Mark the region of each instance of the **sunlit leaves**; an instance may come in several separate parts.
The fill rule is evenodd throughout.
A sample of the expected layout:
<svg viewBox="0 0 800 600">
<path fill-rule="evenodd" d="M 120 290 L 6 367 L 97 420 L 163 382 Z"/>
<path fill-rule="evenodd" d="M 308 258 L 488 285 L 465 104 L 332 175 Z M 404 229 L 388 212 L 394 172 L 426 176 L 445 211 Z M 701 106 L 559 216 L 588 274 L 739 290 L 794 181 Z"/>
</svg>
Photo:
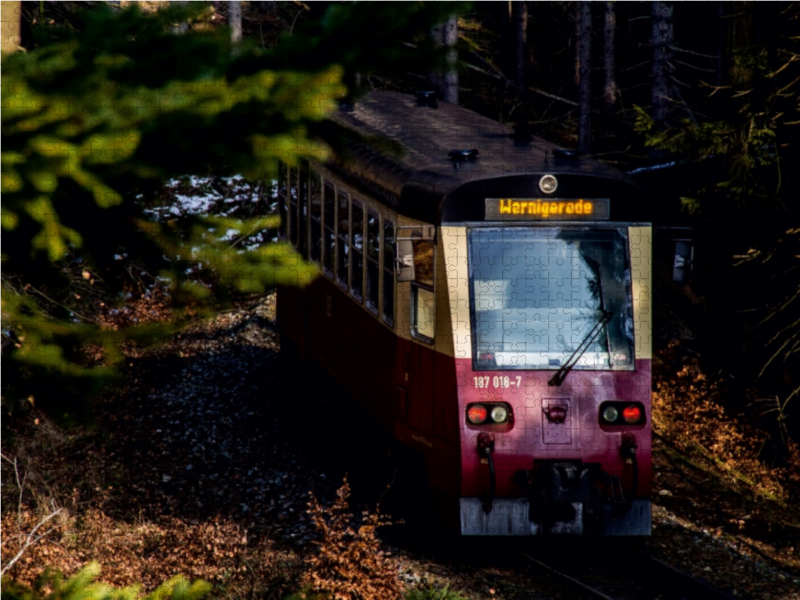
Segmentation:
<svg viewBox="0 0 800 600">
<path fill-rule="evenodd" d="M 273 174 L 278 158 L 294 164 L 300 158 L 325 159 L 328 150 L 322 143 L 310 139 L 304 123 L 322 120 L 336 108 L 336 101 L 347 91 L 341 83 L 342 69 L 333 65 L 316 73 L 264 71 L 230 81 L 223 73 L 193 81 L 171 81 L 158 88 L 127 85 L 111 80 L 109 70 L 116 68 L 122 59 L 109 57 L 91 63 L 96 72 L 86 79 L 86 87 L 67 98 L 38 89 L 33 75 L 39 56 L 36 52 L 9 60 L 3 71 L 3 206 L 16 214 L 20 204 L 26 204 L 34 191 L 50 195 L 56 194 L 60 180 L 71 179 L 93 196 L 99 206 L 108 207 L 121 203 L 124 189 L 115 189 L 113 180 L 127 172 L 143 178 L 171 174 L 149 144 L 181 146 L 180 137 L 209 139 L 203 152 L 187 152 L 173 167 L 181 166 L 185 172 L 204 167 L 214 158 L 233 171 L 237 162 L 240 170 L 253 179 Z M 59 65 L 66 77 L 77 63 L 76 59 L 54 63 L 46 50 L 38 67 L 54 77 Z M 63 45 L 62 52 L 70 57 L 86 51 L 73 42 Z M 228 144 L 218 144 L 214 139 L 222 125 Z M 49 221 L 59 222 L 59 210 L 51 206 Z M 54 240 L 52 251 L 76 240 Z M 59 235 L 58 227 L 51 227 L 48 236 Z M 239 128 L 231 140 L 232 125 Z"/>
<path fill-rule="evenodd" d="M 326 118 L 345 93 L 340 66 L 329 64 L 303 70 L 262 68 L 248 73 L 236 69 L 228 38 L 221 30 L 179 35 L 171 32 L 170 19 L 196 17 L 203 7 L 143 16 L 136 6 L 118 13 L 102 7 L 83 13 L 83 27 L 58 30 L 36 50 L 5 57 L 2 74 L 2 223 L 5 239 L 3 259 L 3 324 L 7 333 L 18 340 L 8 359 L 19 367 L 20 382 L 11 377 L 6 396 L 14 396 L 13 387 L 27 384 L 43 373 L 74 378 L 98 378 L 119 360 L 121 341 L 143 341 L 171 331 L 172 325 L 109 327 L 98 325 L 120 321 L 75 309 L 80 294 L 70 294 L 71 260 L 92 267 L 115 293 L 106 303 L 119 303 L 129 274 L 112 256 L 133 255 L 154 274 L 174 286 L 170 301 L 192 304 L 196 313 L 227 291 L 259 292 L 276 283 L 303 285 L 318 273 L 286 245 L 251 247 L 241 241 L 278 226 L 274 219 L 242 220 L 186 216 L 178 226 L 154 222 L 134 196 L 147 200 L 138 190 L 155 190 L 167 178 L 194 173 L 242 174 L 253 179 L 272 177 L 280 160 L 293 165 L 301 158 L 326 159 L 328 146 L 309 135 L 310 126 Z M 196 282 L 189 274 L 193 268 L 212 272 L 215 286 Z M 100 349 L 99 360 L 87 361 L 79 349 L 89 343 Z"/>
<path fill-rule="evenodd" d="M 143 597 L 138 586 L 118 588 L 96 581 L 100 573 L 100 565 L 95 561 L 84 566 L 75 574 L 66 578 L 59 572 L 47 569 L 30 587 L 3 578 L 3 598 L 10 600 L 139 600 L 198 600 L 211 590 L 211 585 L 200 580 L 192 582 L 181 576 L 174 577 Z"/>
</svg>

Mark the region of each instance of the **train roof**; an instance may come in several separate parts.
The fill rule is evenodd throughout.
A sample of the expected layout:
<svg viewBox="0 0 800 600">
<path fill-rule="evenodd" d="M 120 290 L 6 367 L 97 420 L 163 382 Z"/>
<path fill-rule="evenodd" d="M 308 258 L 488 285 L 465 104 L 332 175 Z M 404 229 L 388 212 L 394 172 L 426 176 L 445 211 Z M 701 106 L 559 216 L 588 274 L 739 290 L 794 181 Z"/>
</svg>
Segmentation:
<svg viewBox="0 0 800 600">
<path fill-rule="evenodd" d="M 414 96 L 388 91 L 377 91 L 368 94 L 348 110 L 340 110 L 333 117 L 335 121 L 364 135 L 390 138 L 403 146 L 402 156 L 396 156 L 362 144 L 351 146 L 346 155 L 334 157 L 328 166 L 340 177 L 406 216 L 430 222 L 473 220 L 483 220 L 483 197 L 543 197 L 537 181 L 543 174 L 554 174 L 560 182 L 557 197 L 612 197 L 627 193 L 633 182 L 619 171 L 593 159 L 576 156 L 541 138 L 533 137 L 529 143 L 515 142 L 511 127 L 459 106 L 443 102 L 434 107 L 421 103 Z M 452 156 L 452 152 L 474 150 L 478 151 L 477 157 Z M 467 197 L 481 197 L 480 202 L 469 201 Z"/>
</svg>

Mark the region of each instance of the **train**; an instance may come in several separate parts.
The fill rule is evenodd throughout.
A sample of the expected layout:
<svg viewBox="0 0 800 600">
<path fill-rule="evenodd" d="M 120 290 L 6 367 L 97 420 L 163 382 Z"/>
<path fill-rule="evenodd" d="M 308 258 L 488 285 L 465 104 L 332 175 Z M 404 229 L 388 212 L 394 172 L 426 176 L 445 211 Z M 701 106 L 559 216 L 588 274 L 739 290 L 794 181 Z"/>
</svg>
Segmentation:
<svg viewBox="0 0 800 600">
<path fill-rule="evenodd" d="M 359 135 L 325 162 L 281 167 L 278 192 L 283 235 L 307 261 L 318 264 L 322 275 L 306 287 L 280 286 L 277 292 L 277 323 L 284 349 L 318 365 L 396 441 L 421 456 L 439 521 L 464 536 L 526 536 L 549 535 L 643 536 L 651 534 L 651 299 L 652 225 L 643 220 L 648 202 L 635 182 L 614 168 L 459 106 L 438 101 L 434 94 L 374 91 L 334 114 L 333 121 Z M 388 138 L 388 145 L 369 141 Z"/>
</svg>

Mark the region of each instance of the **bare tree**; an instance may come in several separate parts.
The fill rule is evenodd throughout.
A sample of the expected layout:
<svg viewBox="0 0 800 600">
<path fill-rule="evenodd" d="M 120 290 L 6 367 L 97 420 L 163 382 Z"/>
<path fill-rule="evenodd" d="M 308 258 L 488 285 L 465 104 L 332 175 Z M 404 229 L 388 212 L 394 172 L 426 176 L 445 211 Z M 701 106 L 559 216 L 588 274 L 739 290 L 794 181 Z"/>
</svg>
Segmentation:
<svg viewBox="0 0 800 600">
<path fill-rule="evenodd" d="M 48 522 L 55 517 L 62 513 L 63 509 L 56 509 L 38 522 L 24 538 L 20 537 L 18 541 L 19 545 L 19 551 L 4 564 L 0 567 L 0 575 L 4 575 L 14 566 L 30 547 L 51 533 L 57 530 L 57 527 L 53 527 L 37 535 L 38 531 Z M 18 519 L 20 519 L 23 511 L 23 499 L 27 474 L 26 472 L 21 478 L 16 456 L 13 460 L 0 453 L 0 458 L 10 463 L 13 467 L 17 486 L 19 490 L 19 497 L 17 505 L 17 511 Z"/>
<path fill-rule="evenodd" d="M 581 37 L 581 9 L 579 3 L 575 2 L 573 11 L 575 31 L 574 40 L 575 41 L 574 48 L 574 81 L 576 86 L 578 86 L 580 82 L 581 49 L 580 39 Z"/>
<path fill-rule="evenodd" d="M 670 62 L 672 56 L 673 36 L 673 3 L 667 2 L 653 1 L 652 6 L 652 42 L 653 50 L 652 73 L 652 96 L 653 118 L 660 125 L 666 124 L 669 115 L 671 98 L 670 89 L 670 77 L 672 69 Z"/>
<path fill-rule="evenodd" d="M 458 22 L 456 16 L 452 16 L 445 22 L 444 29 L 444 45 L 448 47 L 447 56 L 447 68 L 445 74 L 445 81 L 443 97 L 446 102 L 458 104 L 459 88 L 459 83 L 457 67 L 457 61 L 458 57 L 456 45 L 458 37 Z"/>
<path fill-rule="evenodd" d="M 459 83 L 457 67 L 457 50 L 456 45 L 458 37 L 458 25 L 456 16 L 452 16 L 444 22 L 434 26 L 431 30 L 431 38 L 437 46 L 447 46 L 446 59 L 446 66 L 443 73 L 440 69 L 429 72 L 429 84 L 437 91 L 444 101 L 457 104 L 459 92 Z"/>
<path fill-rule="evenodd" d="M 237 43 L 241 41 L 242 37 L 242 8 L 241 1 L 228 1 L 228 19 L 231 30 L 231 39 L 232 43 Z"/>
<path fill-rule="evenodd" d="M 499 66 L 505 72 L 510 72 L 512 63 L 511 56 L 513 52 L 511 41 L 513 37 L 511 33 L 512 27 L 512 10 L 513 2 L 510 0 L 503 0 L 505 1 L 493 3 L 497 7 L 498 13 L 500 38 L 499 43 L 500 47 Z"/>
<path fill-rule="evenodd" d="M 443 74 L 441 69 L 435 68 L 428 73 L 428 83 L 431 89 L 437 92 L 441 96 L 443 92 Z M 438 23 L 431 28 L 430 37 L 434 45 L 438 46 L 442 44 L 444 23 Z"/>
<path fill-rule="evenodd" d="M 590 7 L 590 1 L 582 0 L 578 5 L 578 14 L 579 34 L 578 39 L 579 55 L 579 118 L 578 149 L 581 154 L 588 154 L 591 150 L 591 45 L 592 25 Z"/>
<path fill-rule="evenodd" d="M 263 14 L 275 15 L 277 12 L 277 2 L 274 0 L 262 0 L 264 1 L 251 2 L 251 7 L 255 5 L 256 10 Z"/>
<path fill-rule="evenodd" d="M 604 98 L 605 108 L 609 111 L 617 102 L 619 94 L 619 89 L 616 82 L 615 65 L 615 49 L 616 17 L 615 8 L 616 2 L 610 1 L 605 4 L 604 25 Z"/>
<path fill-rule="evenodd" d="M 524 94 L 527 86 L 528 46 L 527 33 L 528 11 L 527 1 L 522 0 L 518 0 L 514 2 L 514 17 L 516 24 L 516 79 L 517 87 L 521 94 Z"/>
</svg>

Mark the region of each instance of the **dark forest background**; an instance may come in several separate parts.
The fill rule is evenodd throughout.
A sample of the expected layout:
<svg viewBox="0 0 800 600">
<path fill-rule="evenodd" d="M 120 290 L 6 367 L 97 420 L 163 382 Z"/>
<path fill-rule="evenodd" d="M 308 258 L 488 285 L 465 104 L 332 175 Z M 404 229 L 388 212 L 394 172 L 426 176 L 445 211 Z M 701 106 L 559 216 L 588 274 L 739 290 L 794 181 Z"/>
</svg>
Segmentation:
<svg viewBox="0 0 800 600">
<path fill-rule="evenodd" d="M 800 9 L 796 3 L 717 2 L 697 3 L 641 2 L 498 2 L 454 4 L 437 12 L 399 7 L 383 12 L 336 7 L 326 2 L 215 2 L 189 15 L 173 29 L 216 39 L 193 48 L 185 35 L 184 63 L 158 55 L 181 48 L 172 35 L 139 42 L 139 60 L 160 77 L 150 87 L 203 75 L 202 63 L 229 78 L 261 68 L 293 68 L 309 72 L 339 64 L 342 93 L 351 98 L 374 88 L 410 92 L 434 88 L 440 96 L 535 135 L 595 157 L 634 175 L 642 186 L 642 200 L 655 227 L 691 227 L 694 250 L 690 279 L 679 285 L 669 281 L 671 244 L 659 245 L 657 299 L 687 321 L 694 343 L 711 370 L 730 374 L 736 388 L 727 398 L 770 431 L 770 445 L 778 454 L 791 430 L 797 432 L 800 412 L 792 409 L 800 390 L 798 306 L 800 237 L 798 214 L 798 100 Z M 21 2 L 19 42 L 31 57 L 57 48 L 58 44 L 99 35 L 102 21 L 85 15 L 102 8 L 111 18 L 128 3 Z M 263 157 L 264 169 L 254 168 L 252 161 L 218 163 L 214 151 L 201 151 L 197 133 L 186 136 L 196 145 L 173 143 L 179 160 L 161 155 L 147 158 L 161 177 L 189 172 L 224 173 L 240 168 L 253 174 L 268 173 L 275 156 Z M 32 283 L 62 294 L 69 284 L 31 280 L 31 254 L 4 254 L 4 286 L 18 291 Z M 115 174 L 117 184 L 150 194 L 160 179 L 139 173 L 137 181 Z M 23 226 L 5 231 L 7 243 L 23 249 L 36 229 Z M 210 56 L 215 45 L 241 44 L 240 53 L 225 64 Z M 336 135 L 312 123 L 306 135 L 335 146 Z M 140 3 L 136 8 L 181 10 L 184 3 Z M 6 400 L 31 396 L 11 378 Z M 4 201 L 5 210 L 32 197 L 25 191 Z M 667 325 L 674 319 L 661 314 L 664 340 L 675 334 Z M 120 289 L 110 272 L 104 280 L 113 296 Z M 88 241 L 99 231 L 73 224 Z M 4 347 L 14 360 L 14 343 L 5 330 Z M 234 148 L 229 126 L 217 135 Z M 159 260 L 152 252 L 139 255 L 151 267 Z M 61 83 L 50 81 L 47 93 L 58 94 Z M 4 142 L 13 143 L 12 130 L 4 124 Z M 184 135 L 178 126 L 167 137 Z M 204 133 L 214 136 L 215 122 Z M 123 26 L 117 35 L 132 35 Z"/>
<path fill-rule="evenodd" d="M 329 112 L 371 90 L 434 91 L 442 98 L 514 126 L 519 136 L 534 135 L 628 171 L 641 185 L 641 201 L 655 229 L 654 336 L 656 391 L 677 390 L 687 364 L 713 383 L 713 403 L 756 429 L 757 458 L 769 467 L 792 467 L 800 439 L 800 45 L 800 4 L 792 2 L 532 2 L 416 3 L 248 2 L 36 2 L 3 2 L 3 379 L 3 428 L 9 431 L 35 409 L 71 425 L 92 419 L 91 398 L 119 376 L 124 356 L 172 336 L 188 323 L 272 288 L 295 256 L 272 242 L 243 256 L 211 234 L 216 228 L 233 228 L 243 241 L 275 230 L 273 180 L 279 159 L 291 164 L 305 157 L 322 158 L 347 141 L 347 134 L 324 119 Z M 226 178 L 243 175 L 258 188 L 257 201 L 229 217 L 182 215 L 166 222 L 151 219 L 153 206 L 166 206 L 186 189 L 173 181 L 201 175 L 223 196 Z M 673 279 L 675 239 L 690 238 L 693 250 L 686 280 Z M 192 254 L 202 246 L 205 260 Z"/>
</svg>

